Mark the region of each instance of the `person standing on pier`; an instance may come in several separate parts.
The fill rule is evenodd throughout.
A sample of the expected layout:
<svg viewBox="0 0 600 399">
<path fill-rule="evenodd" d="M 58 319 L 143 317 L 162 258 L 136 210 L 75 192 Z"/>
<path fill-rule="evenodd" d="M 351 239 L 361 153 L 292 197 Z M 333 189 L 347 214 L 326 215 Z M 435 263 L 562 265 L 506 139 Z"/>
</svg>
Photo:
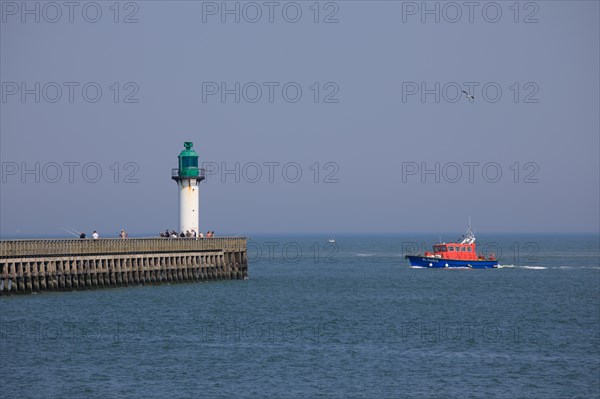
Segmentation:
<svg viewBox="0 0 600 399">
<path fill-rule="evenodd" d="M 81 232 L 79 237 L 80 239 L 84 239 L 86 238 L 86 234 L 83 232 Z"/>
<path fill-rule="evenodd" d="M 128 236 L 126 232 L 125 233 L 124 229 L 122 229 L 119 235 L 120 238 L 123 239 L 127 238 Z"/>
<path fill-rule="evenodd" d="M 98 239 L 99 237 L 99 235 L 96 230 L 94 230 L 92 236 L 93 239 Z"/>
</svg>

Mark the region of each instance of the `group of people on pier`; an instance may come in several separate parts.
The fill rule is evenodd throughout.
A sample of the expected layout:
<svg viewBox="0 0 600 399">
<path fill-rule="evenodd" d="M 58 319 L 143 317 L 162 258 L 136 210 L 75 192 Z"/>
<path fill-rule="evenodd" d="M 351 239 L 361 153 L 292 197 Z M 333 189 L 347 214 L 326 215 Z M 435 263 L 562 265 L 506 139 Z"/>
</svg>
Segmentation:
<svg viewBox="0 0 600 399">
<path fill-rule="evenodd" d="M 159 235 L 164 238 L 214 238 L 214 231 L 209 231 L 205 234 L 201 233 L 203 232 L 197 233 L 194 229 L 190 230 L 187 230 L 178 234 L 175 230 L 168 231 L 168 228 L 165 232 L 161 232 Z M 118 236 L 118 237 L 122 239 L 128 238 L 127 232 L 122 228 Z M 93 239 L 97 239 L 100 238 L 98 232 L 94 229 L 92 236 Z M 85 232 L 81 232 L 79 236 L 80 239 L 87 239 Z"/>
<path fill-rule="evenodd" d="M 206 236 L 201 232 L 197 233 L 194 229 L 188 230 L 184 233 L 183 231 L 178 234 L 175 230 L 169 231 L 167 228 L 164 232 L 159 233 L 160 237 L 167 238 L 214 238 L 214 231 L 207 231 Z"/>
</svg>

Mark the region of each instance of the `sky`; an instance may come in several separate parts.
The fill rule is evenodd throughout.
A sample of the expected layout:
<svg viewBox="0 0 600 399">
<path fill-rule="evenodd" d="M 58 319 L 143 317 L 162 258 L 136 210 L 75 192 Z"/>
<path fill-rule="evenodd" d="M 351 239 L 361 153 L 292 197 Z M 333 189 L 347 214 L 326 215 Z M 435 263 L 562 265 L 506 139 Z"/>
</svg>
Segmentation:
<svg viewBox="0 0 600 399">
<path fill-rule="evenodd" d="M 192 141 L 208 174 L 200 190 L 200 230 L 232 234 L 277 232 L 308 233 L 464 232 L 469 216 L 477 232 L 598 232 L 600 228 L 600 55 L 600 3 L 596 1 L 469 2 L 342 1 L 254 2 L 150 1 L 42 2 L 0 1 L 0 160 L 3 168 L 0 189 L 0 237 L 51 235 L 66 236 L 65 228 L 115 237 L 122 227 L 132 234 L 157 233 L 178 225 L 178 190 L 170 175 L 185 141 Z"/>
</svg>

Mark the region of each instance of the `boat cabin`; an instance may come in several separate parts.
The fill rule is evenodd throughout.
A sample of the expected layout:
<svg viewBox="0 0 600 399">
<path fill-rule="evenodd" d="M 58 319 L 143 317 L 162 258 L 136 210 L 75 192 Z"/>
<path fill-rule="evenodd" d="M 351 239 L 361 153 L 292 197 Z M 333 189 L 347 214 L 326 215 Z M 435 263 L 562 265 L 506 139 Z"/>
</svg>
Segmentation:
<svg viewBox="0 0 600 399">
<path fill-rule="evenodd" d="M 479 260 L 486 260 L 485 255 L 476 255 L 476 245 L 475 243 L 476 239 L 472 231 L 470 225 L 467 232 L 460 240 L 460 242 L 442 243 L 438 243 L 433 246 L 434 252 L 432 253 L 428 251 L 424 253 L 424 257 L 434 257 L 439 259 L 458 260 L 472 261 Z M 496 260 L 495 255 L 491 253 L 487 260 Z"/>
<path fill-rule="evenodd" d="M 443 259 L 472 260 L 477 260 L 478 258 L 476 251 L 476 243 L 441 243 L 433 246 L 434 251 L 433 254 L 429 253 L 429 256 L 434 256 Z M 425 255 L 428 256 L 427 252 Z"/>
</svg>

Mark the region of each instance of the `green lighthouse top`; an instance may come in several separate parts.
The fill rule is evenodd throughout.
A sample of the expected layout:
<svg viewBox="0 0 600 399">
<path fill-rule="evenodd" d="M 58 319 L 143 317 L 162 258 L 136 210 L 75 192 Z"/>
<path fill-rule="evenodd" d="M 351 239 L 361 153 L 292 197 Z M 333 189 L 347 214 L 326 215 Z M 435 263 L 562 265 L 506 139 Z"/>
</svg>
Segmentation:
<svg viewBox="0 0 600 399">
<path fill-rule="evenodd" d="M 184 142 L 185 149 L 179 154 L 178 159 L 179 168 L 173 170 L 172 177 L 177 180 L 184 178 L 198 178 L 201 180 L 203 177 L 201 172 L 198 167 L 198 155 L 192 148 L 194 143 L 190 142 Z"/>
</svg>

